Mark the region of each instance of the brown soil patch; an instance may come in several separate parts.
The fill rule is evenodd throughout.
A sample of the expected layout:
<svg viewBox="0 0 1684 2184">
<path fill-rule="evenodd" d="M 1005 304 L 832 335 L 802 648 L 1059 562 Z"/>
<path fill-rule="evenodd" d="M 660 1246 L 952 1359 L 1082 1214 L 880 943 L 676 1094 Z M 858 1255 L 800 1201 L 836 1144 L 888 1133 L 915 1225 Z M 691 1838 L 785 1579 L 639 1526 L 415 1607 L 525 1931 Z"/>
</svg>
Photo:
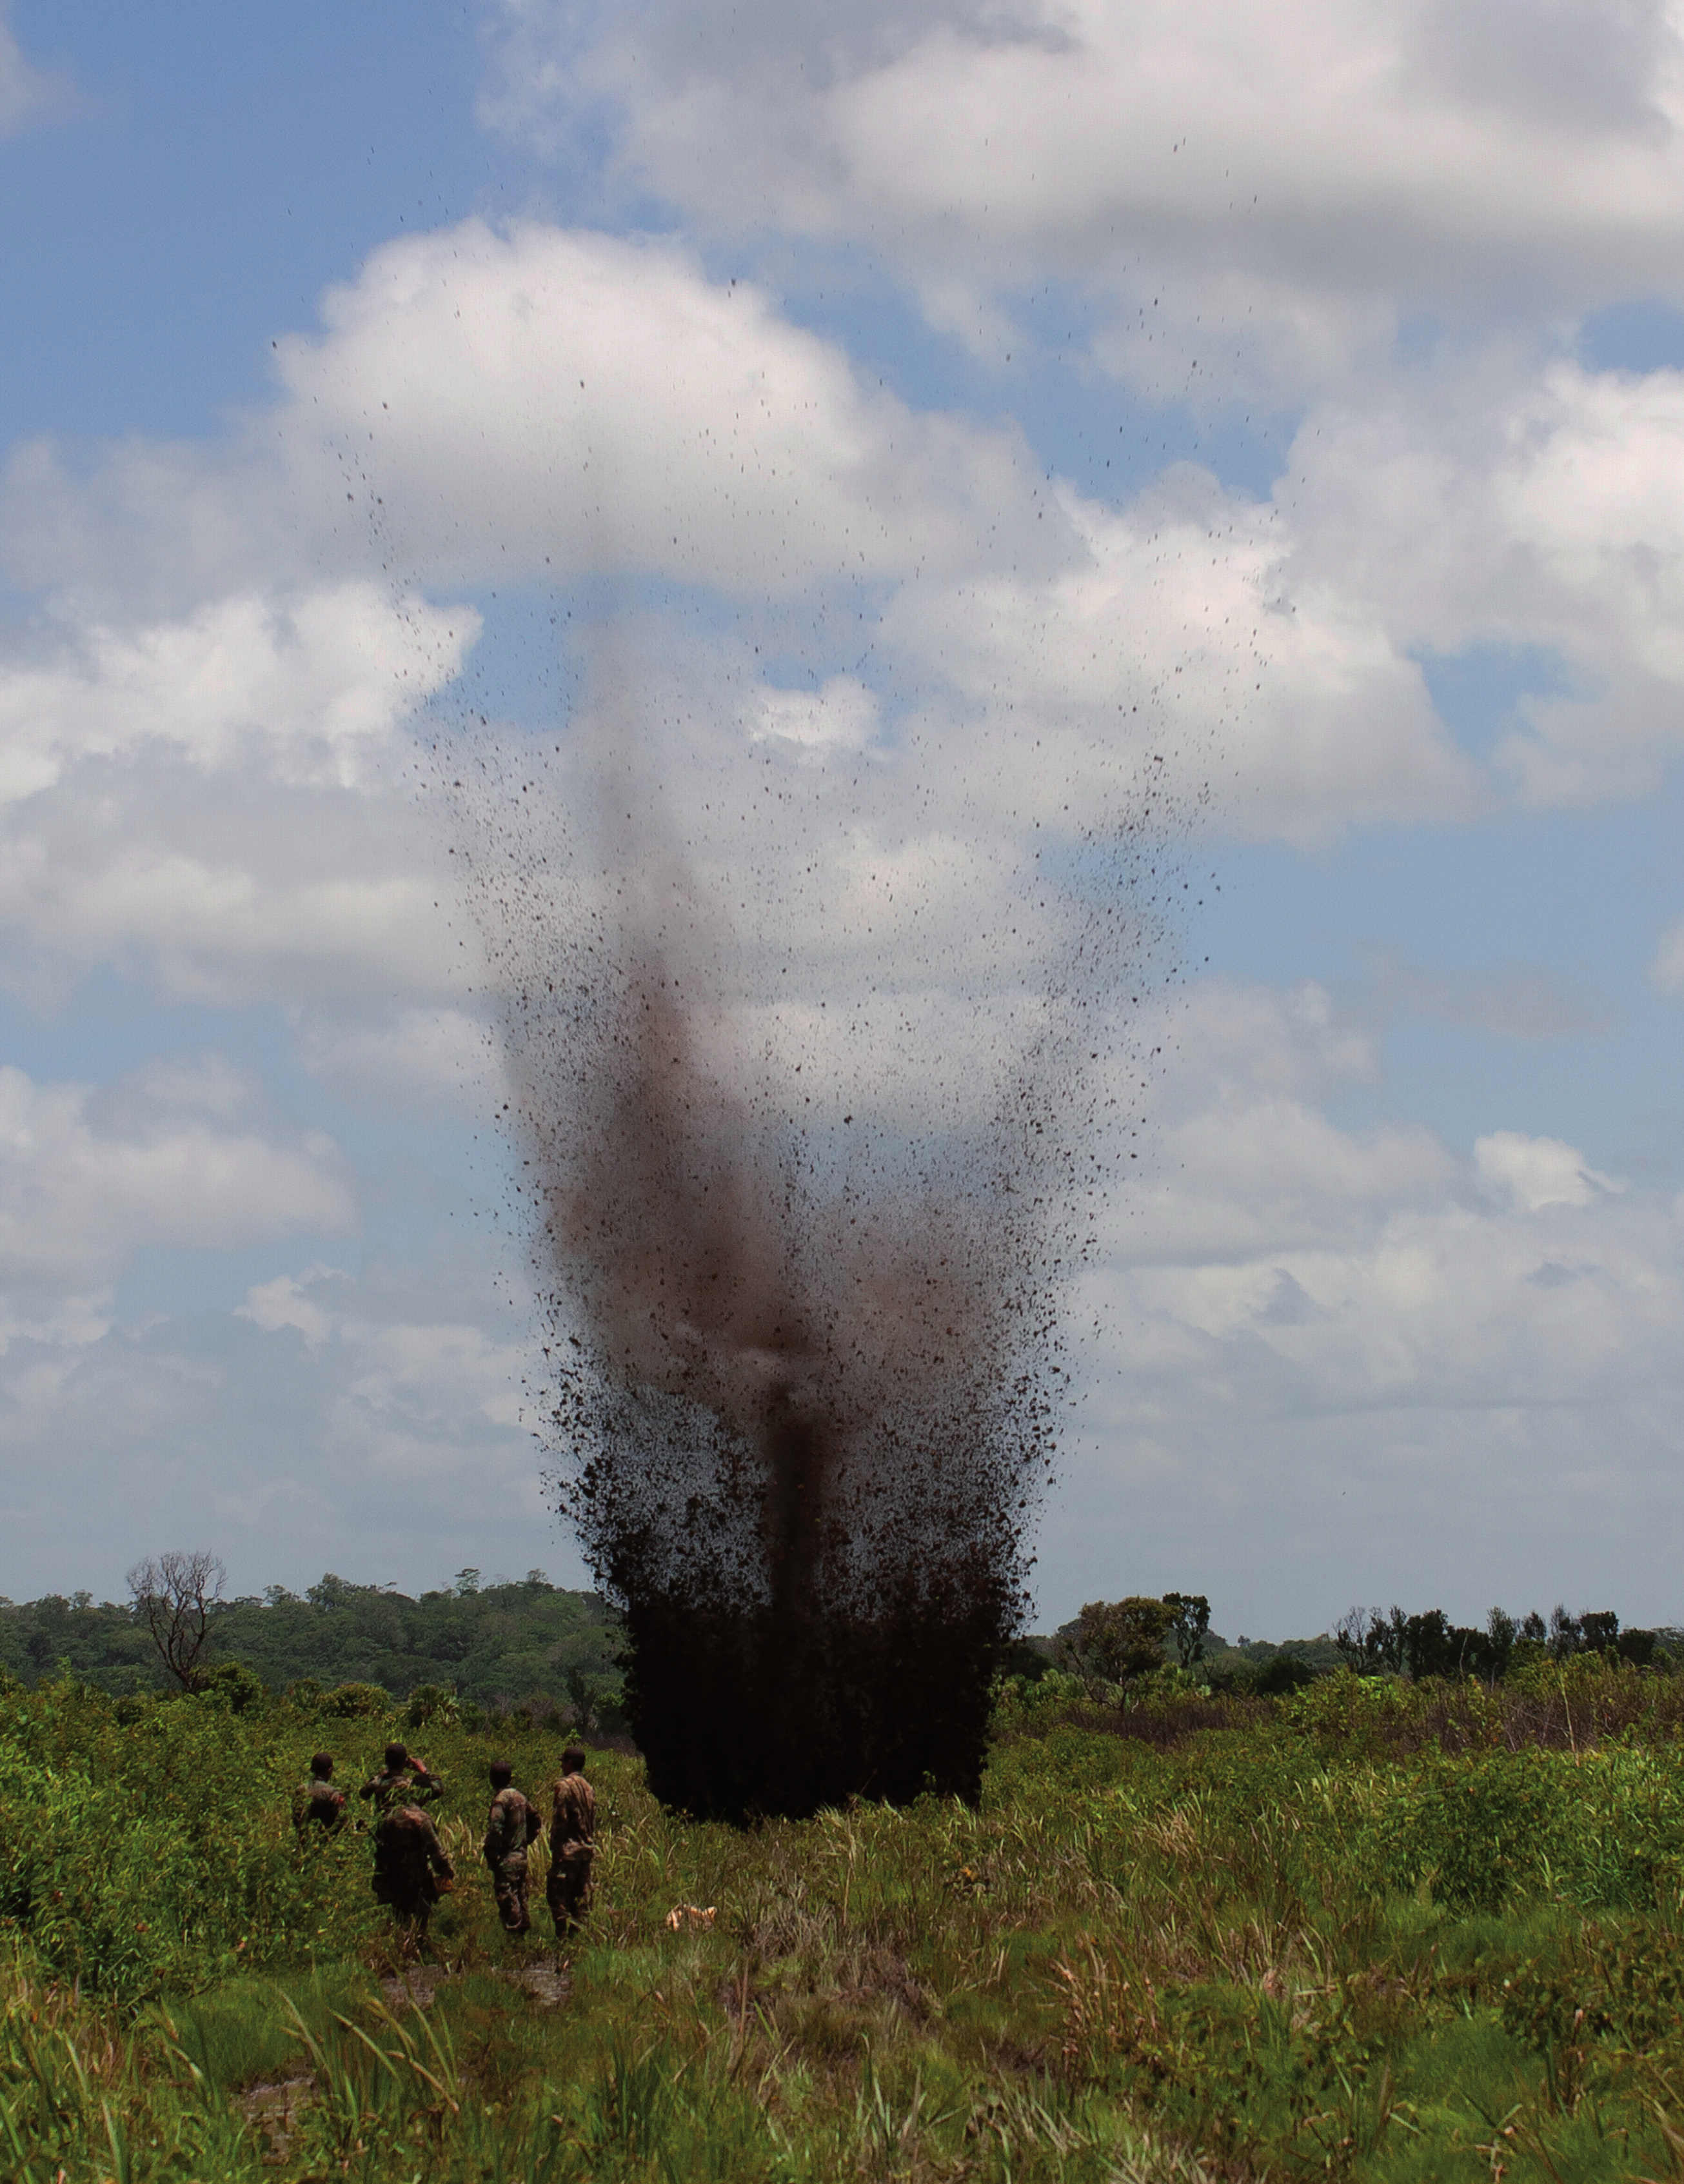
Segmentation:
<svg viewBox="0 0 1684 2184">
<path fill-rule="evenodd" d="M 279 2081 L 262 2082 L 246 2088 L 237 2096 L 237 2104 L 246 2120 L 256 2128 L 262 2143 L 262 2159 L 266 2165 L 282 2164 L 287 2156 L 297 2110 L 311 2098 L 315 2083 L 313 2075 L 306 2074 Z"/>
<path fill-rule="evenodd" d="M 395 2011 L 410 2008 L 422 2010 L 429 2009 L 441 1989 L 458 1975 L 440 1967 L 421 1964 L 404 1974 L 385 1976 L 379 1984 L 388 2007 Z M 565 1964 L 535 1964 L 517 1969 L 497 1968 L 492 1975 L 517 1987 L 544 2008 L 559 2007 L 571 1995 L 571 1973 Z"/>
<path fill-rule="evenodd" d="M 403 1973 L 382 1977 L 379 1985 L 390 2008 L 411 2008 L 423 2011 L 430 2007 L 439 1987 L 452 1975 L 440 1966 L 418 1965 Z"/>
<path fill-rule="evenodd" d="M 559 2007 L 568 1999 L 571 1993 L 571 1973 L 565 1966 L 551 1967 L 534 1965 L 499 1975 L 522 1989 L 544 2008 Z"/>
</svg>

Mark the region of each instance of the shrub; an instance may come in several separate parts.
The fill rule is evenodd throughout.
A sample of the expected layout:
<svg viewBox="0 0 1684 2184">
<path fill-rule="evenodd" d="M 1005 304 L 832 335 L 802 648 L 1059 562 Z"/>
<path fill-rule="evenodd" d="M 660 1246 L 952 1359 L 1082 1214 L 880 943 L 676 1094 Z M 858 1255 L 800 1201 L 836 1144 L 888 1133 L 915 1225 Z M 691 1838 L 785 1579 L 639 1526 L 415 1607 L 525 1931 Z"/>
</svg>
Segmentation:
<svg viewBox="0 0 1684 2184">
<path fill-rule="evenodd" d="M 1391 1677 L 1342 1673 L 1313 1680 L 1288 1701 L 1286 1713 L 1296 1726 L 1339 1750 L 1364 1754 L 1390 1747 L 1402 1724 L 1413 1723 L 1419 1712 L 1414 1690 Z"/>
<path fill-rule="evenodd" d="M 382 1716 L 392 1712 L 393 1703 L 390 1692 L 373 1683 L 350 1682 L 336 1685 L 321 1695 L 317 1711 L 333 1719 L 355 1719 Z"/>
<path fill-rule="evenodd" d="M 1252 1687 L 1259 1696 L 1285 1696 L 1302 1690 L 1317 1680 L 1316 1672 L 1308 1663 L 1289 1653 L 1280 1652 L 1270 1658 L 1257 1673 Z"/>
<path fill-rule="evenodd" d="M 1674 1770 L 1646 1752 L 1612 1750 L 1581 1757 L 1536 1748 L 1448 1758 L 1435 1756 L 1408 1780 L 1387 1783 L 1383 1803 L 1376 1802 L 1363 1858 L 1380 1886 L 1430 1889 L 1434 1898 L 1459 1910 L 1497 1911 L 1514 1896 L 1547 1894 L 1586 1908 L 1641 1908 L 1653 1905 L 1657 1880 L 1676 1873 L 1684 1849 L 1684 1801 Z"/>
<path fill-rule="evenodd" d="M 233 1660 L 220 1663 L 202 1674 L 194 1696 L 222 1704 L 236 1714 L 260 1708 L 268 1702 L 269 1693 L 260 1676 L 244 1662 Z"/>
<path fill-rule="evenodd" d="M 50 1975 L 123 2002 L 167 1986 L 197 1986 L 261 1960 L 294 1962 L 328 1932 L 351 1946 L 370 1922 L 362 1860 L 349 1841 L 302 1863 L 290 1822 L 290 1786 L 303 1774 L 309 1741 L 295 1730 L 296 1750 L 282 1752 L 272 1742 L 276 1709 L 234 1714 L 224 1705 L 187 1696 L 154 1704 L 145 1719 L 123 1727 L 109 1703 L 59 1685 L 0 1716 L 0 1921 L 12 1921 Z"/>
<path fill-rule="evenodd" d="M 406 1726 L 420 1729 L 434 1721 L 454 1724 L 460 1719 L 460 1708 L 454 1684 L 427 1683 L 416 1685 L 410 1695 L 403 1713 Z"/>
</svg>

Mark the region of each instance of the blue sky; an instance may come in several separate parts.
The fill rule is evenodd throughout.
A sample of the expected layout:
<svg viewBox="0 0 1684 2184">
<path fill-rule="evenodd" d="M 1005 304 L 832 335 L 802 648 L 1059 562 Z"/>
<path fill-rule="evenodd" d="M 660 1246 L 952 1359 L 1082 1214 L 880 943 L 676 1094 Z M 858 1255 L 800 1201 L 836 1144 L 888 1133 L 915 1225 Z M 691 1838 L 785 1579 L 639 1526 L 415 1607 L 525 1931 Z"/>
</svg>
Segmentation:
<svg viewBox="0 0 1684 2184">
<path fill-rule="evenodd" d="M 1145 1171 L 1115 1194 L 1101 1262 L 1068 1310 L 1096 1334 L 1039 1567 L 1043 1617 L 1134 1589 L 1203 1589 L 1224 1630 L 1309 1630 L 1360 1599 L 1616 1607 L 1677 1621 L 1684 919 L 1678 752 L 1684 738 L 1684 49 L 1668 8 L 1525 0 L 1487 11 L 967 4 L 818 10 L 549 5 L 53 9 L 15 0 L 0 48 L 8 341 L 0 401 L 0 1590 L 115 1590 L 138 1552 L 211 1544 L 246 1590 L 337 1571 L 420 1586 L 466 1563 L 577 1579 L 522 1413 L 534 1338 L 475 905 L 460 897 L 429 744 L 478 718 L 499 752 L 588 716 L 582 632 L 617 616 L 650 749 L 700 867 L 724 894 L 746 868 L 795 970 L 767 1050 L 803 1051 L 802 1008 L 874 989 L 901 995 L 934 1112 L 966 1068 L 954 1024 L 1011 1021 L 1012 980 L 941 968 L 1001 925 L 1029 831 L 1065 806 L 1115 818 L 1155 749 L 1200 816 L 1179 852 L 1212 882 L 1181 922 L 1193 978 L 1157 1009 Z M 907 1050 L 834 1061 L 837 1099 L 908 1099 Z M 928 961 L 872 894 L 880 864 L 945 942 Z M 761 835 L 727 815 L 773 765 L 786 817 Z"/>
<path fill-rule="evenodd" d="M 403 226 L 436 226 L 491 203 L 507 184 L 509 161 L 472 120 L 479 48 L 471 9 L 375 4 L 350 10 L 313 4 L 246 20 L 192 1 L 171 9 L 18 6 L 11 20 L 25 55 L 66 80 L 58 117 L 19 131 L 6 147 L 9 197 L 30 211 L 8 239 L 7 282 L 19 322 L 32 331 L 9 358 L 4 395 L 8 433 L 203 435 L 227 407 L 262 398 L 272 382 L 270 343 L 277 331 L 310 323 L 321 290 Z"/>
</svg>

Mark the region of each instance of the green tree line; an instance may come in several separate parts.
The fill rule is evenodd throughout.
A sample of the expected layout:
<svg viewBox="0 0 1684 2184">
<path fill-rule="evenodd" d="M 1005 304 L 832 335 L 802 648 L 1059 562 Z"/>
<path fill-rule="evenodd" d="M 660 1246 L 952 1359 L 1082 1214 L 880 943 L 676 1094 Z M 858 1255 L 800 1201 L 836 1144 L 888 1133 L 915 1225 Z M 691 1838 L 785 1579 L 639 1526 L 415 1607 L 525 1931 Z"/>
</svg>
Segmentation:
<svg viewBox="0 0 1684 2184">
<path fill-rule="evenodd" d="M 1352 1607 L 1327 1634 L 1277 1645 L 1241 1637 L 1233 1645 L 1210 1630 L 1210 1606 L 1204 1596 L 1174 1593 L 1089 1602 L 1049 1641 L 1024 1640 L 1010 1667 L 1033 1680 L 1051 1666 L 1096 1687 L 1134 1685 L 1172 1671 L 1209 1691 L 1279 1696 L 1341 1669 L 1364 1674 L 1453 1681 L 1470 1678 L 1490 1685 L 1546 1661 L 1563 1662 L 1584 1654 L 1670 1673 L 1684 1662 L 1684 1632 L 1674 1627 L 1628 1629 L 1613 1609 L 1584 1610 L 1575 1616 L 1559 1604 L 1547 1618 L 1536 1610 L 1520 1617 L 1493 1607 L 1482 1627 L 1455 1625 L 1441 1608 L 1406 1614 L 1401 1607 Z"/>
<path fill-rule="evenodd" d="M 369 1683 L 401 1700 L 422 1685 L 451 1685 L 460 1697 L 482 1706 L 507 1705 L 540 1696 L 599 1711 L 616 1702 L 621 1684 L 619 1620 L 599 1595 L 557 1587 L 536 1568 L 518 1581 L 482 1584 L 478 1570 L 464 1569 L 449 1585 L 410 1597 L 390 1586 L 354 1584 L 329 1572 L 302 1595 L 273 1585 L 263 1594 L 209 1602 L 204 1667 L 239 1660 L 275 1692 L 306 1679 L 324 1685 Z M 88 1592 L 18 1602 L 0 1596 L 0 1667 L 30 1688 L 69 1672 L 78 1680 L 119 1696 L 171 1687 L 142 1602 L 95 1602 Z"/>
</svg>

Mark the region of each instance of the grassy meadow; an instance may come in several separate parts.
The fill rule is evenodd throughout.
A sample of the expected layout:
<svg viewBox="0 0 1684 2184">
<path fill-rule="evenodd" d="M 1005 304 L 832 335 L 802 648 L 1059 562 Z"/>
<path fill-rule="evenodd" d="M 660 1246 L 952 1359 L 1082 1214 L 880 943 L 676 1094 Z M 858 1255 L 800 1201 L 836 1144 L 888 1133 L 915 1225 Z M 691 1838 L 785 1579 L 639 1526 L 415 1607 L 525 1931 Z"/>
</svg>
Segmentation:
<svg viewBox="0 0 1684 2184">
<path fill-rule="evenodd" d="M 627 1753 L 593 1755 L 603 1823 L 593 1917 L 558 1959 L 533 1864 L 540 1936 L 505 1940 L 477 1854 L 488 1758 L 504 1751 L 529 1791 L 549 1784 L 564 1737 L 546 1725 L 326 1717 L 298 1702 L 109 1697 L 70 1681 L 0 1693 L 0 2175 L 41 2184 L 161 2179 L 947 2179 L 1009 2180 L 1660 2178 L 1684 2176 L 1684 1679 L 1584 1658 L 1483 1687 L 1330 1675 L 1289 1698 L 1209 1699 L 1168 1674 L 1126 1712 L 1059 1676 L 1004 1690 L 982 1806 L 861 1807 L 741 1833 L 662 1814 Z M 459 1872 L 421 1961 L 407 1960 L 369 1892 L 366 1835 L 298 1847 L 289 1795 L 324 1742 L 354 1787 L 395 1731 L 448 1779 L 440 1828 Z"/>
</svg>

